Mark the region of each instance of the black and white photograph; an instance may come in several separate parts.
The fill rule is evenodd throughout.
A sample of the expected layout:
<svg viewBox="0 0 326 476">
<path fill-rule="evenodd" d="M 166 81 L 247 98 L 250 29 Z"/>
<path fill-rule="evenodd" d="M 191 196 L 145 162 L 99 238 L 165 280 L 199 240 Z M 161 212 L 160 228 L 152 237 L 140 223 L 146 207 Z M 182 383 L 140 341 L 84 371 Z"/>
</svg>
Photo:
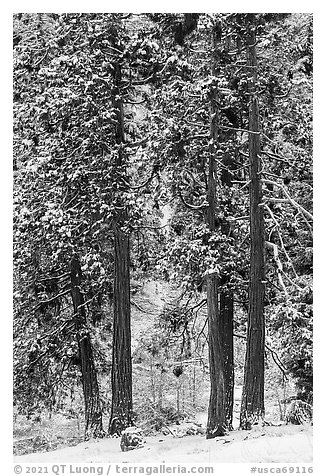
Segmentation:
<svg viewBox="0 0 326 476">
<path fill-rule="evenodd" d="M 179 473 L 230 474 L 218 469 L 220 463 L 243 463 L 247 469 L 234 474 L 250 474 L 286 468 L 288 473 L 313 473 L 313 49 L 314 13 L 244 13 L 218 13 L 219 4 L 212 3 L 205 13 L 121 13 L 70 11 L 63 13 L 54 6 L 50 13 L 30 12 L 26 2 L 26 12 L 12 14 L 13 56 L 12 82 L 13 254 L 13 457 L 15 474 L 41 473 L 56 474 Z"/>
</svg>

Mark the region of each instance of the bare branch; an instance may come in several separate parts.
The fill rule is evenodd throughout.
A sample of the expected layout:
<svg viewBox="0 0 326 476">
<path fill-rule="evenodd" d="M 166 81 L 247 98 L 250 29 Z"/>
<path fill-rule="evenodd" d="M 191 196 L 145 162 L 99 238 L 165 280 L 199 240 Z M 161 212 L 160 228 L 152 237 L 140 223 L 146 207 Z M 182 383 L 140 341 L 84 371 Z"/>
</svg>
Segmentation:
<svg viewBox="0 0 326 476">
<path fill-rule="evenodd" d="M 289 160 L 285 158 L 280 156 L 280 155 L 270 152 L 264 151 L 264 149 L 261 153 L 272 159 L 280 161 L 285 163 L 289 165 L 291 165 L 290 164 Z"/>
<path fill-rule="evenodd" d="M 195 134 L 197 135 L 189 136 L 182 139 L 184 140 L 182 141 L 187 142 L 191 140 L 200 139 L 208 139 L 211 137 L 207 134 Z"/>
<path fill-rule="evenodd" d="M 287 380 L 288 377 L 287 376 L 288 371 L 284 364 L 282 362 L 276 351 L 270 347 L 270 346 L 265 343 L 265 347 L 269 352 L 270 350 L 273 359 L 275 363 L 281 371 L 284 376 Z M 233 336 L 236 337 L 241 338 L 246 340 L 248 338 L 244 335 L 233 333 Z"/>
<path fill-rule="evenodd" d="M 196 353 L 199 343 L 199 338 L 202 334 L 204 335 L 206 340 L 207 340 L 207 337 L 205 333 L 204 332 L 204 331 L 206 327 L 208 322 L 208 318 L 207 317 L 202 328 L 197 337 L 196 341 L 196 345 L 194 353 L 195 351 Z"/>
<path fill-rule="evenodd" d="M 39 64 L 43 62 L 43 60 L 47 57 L 49 50 L 49 49 L 48 47 L 44 55 L 40 60 L 35 63 L 34 68 L 39 65 Z"/>
<path fill-rule="evenodd" d="M 49 281 L 58 280 L 63 279 L 61 278 L 69 277 L 70 273 L 66 272 L 58 276 L 48 276 L 41 278 L 38 279 L 37 282 Z"/>
<path fill-rule="evenodd" d="M 281 262 L 279 258 L 278 249 L 277 245 L 273 243 L 266 241 L 265 243 L 267 247 L 272 248 L 275 262 L 277 267 L 277 273 L 279 282 L 285 294 L 288 295 L 288 293 L 283 280 L 282 275 L 283 271 L 283 267 Z"/>
<path fill-rule="evenodd" d="M 296 277 L 297 277 L 297 274 L 291 259 L 290 258 L 285 248 L 284 244 L 280 231 L 280 226 L 274 215 L 272 211 L 268 206 L 269 205 L 265 204 L 265 209 L 267 210 L 271 217 L 275 225 L 275 227 L 277 231 L 281 246 L 282 250 L 284 253 L 288 262 L 291 266 L 294 272 Z"/>
<path fill-rule="evenodd" d="M 63 296 L 67 295 L 71 290 L 70 288 L 66 290 L 47 300 L 39 301 L 36 309 L 42 304 L 48 304 Z"/>
<path fill-rule="evenodd" d="M 194 330 L 196 323 L 199 311 L 207 304 L 207 299 L 205 298 L 198 304 L 194 307 L 191 309 L 194 310 L 197 306 L 197 309 L 195 313 L 195 317 L 193 323 L 192 329 L 191 332 L 194 333 Z"/>
<path fill-rule="evenodd" d="M 313 221 L 313 217 L 311 213 L 306 210 L 299 204 L 294 200 L 293 200 L 284 186 L 274 181 L 269 180 L 265 179 L 261 179 L 263 183 L 270 184 L 279 187 L 287 198 L 287 201 L 302 213 L 304 216 Z M 281 199 L 272 199 L 267 199 L 267 200 L 272 201 L 276 200 L 278 201 Z"/>
<path fill-rule="evenodd" d="M 271 281 L 266 277 L 265 276 L 265 280 L 279 291 L 281 292 L 283 290 L 276 285 L 276 284 Z"/>
<path fill-rule="evenodd" d="M 42 335 L 38 340 L 40 340 L 40 341 L 44 339 L 52 336 L 64 330 L 68 326 L 73 324 L 73 321 L 71 320 L 67 320 L 56 328 L 50 332 Z"/>
<path fill-rule="evenodd" d="M 141 312 L 145 314 L 151 314 L 153 315 L 156 314 L 150 311 L 147 311 L 139 306 L 135 301 L 131 300 L 130 303 L 134 306 Z"/>
<path fill-rule="evenodd" d="M 241 132 L 253 134 L 258 135 L 262 134 L 261 133 L 260 131 L 253 131 L 245 129 L 239 128 L 230 127 L 226 126 L 219 125 L 220 130 L 221 129 L 230 130 L 236 132 Z"/>
</svg>

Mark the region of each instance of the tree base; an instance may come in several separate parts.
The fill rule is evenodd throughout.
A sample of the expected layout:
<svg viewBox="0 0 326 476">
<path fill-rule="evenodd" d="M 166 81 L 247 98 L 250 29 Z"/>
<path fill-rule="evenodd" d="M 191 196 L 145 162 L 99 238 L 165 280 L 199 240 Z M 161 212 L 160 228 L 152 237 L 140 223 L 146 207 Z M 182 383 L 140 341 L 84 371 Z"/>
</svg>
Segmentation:
<svg viewBox="0 0 326 476">
<path fill-rule="evenodd" d="M 239 429 L 241 430 L 245 430 L 249 431 L 252 430 L 253 426 L 258 427 L 263 427 L 267 425 L 268 425 L 263 415 L 245 415 L 247 416 L 241 418 L 241 415 L 240 418 L 240 422 Z"/>
<path fill-rule="evenodd" d="M 228 435 L 229 433 L 227 429 L 223 427 L 219 428 L 217 428 L 212 431 L 210 430 L 206 430 L 206 439 L 213 439 L 217 437 L 224 436 Z"/>
</svg>

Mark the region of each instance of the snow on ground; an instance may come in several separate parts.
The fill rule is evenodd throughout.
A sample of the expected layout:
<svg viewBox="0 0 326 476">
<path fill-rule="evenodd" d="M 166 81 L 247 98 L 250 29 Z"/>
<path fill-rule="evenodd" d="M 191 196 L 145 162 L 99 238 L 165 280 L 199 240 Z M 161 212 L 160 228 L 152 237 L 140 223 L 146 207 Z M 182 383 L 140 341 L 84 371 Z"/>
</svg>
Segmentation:
<svg viewBox="0 0 326 476">
<path fill-rule="evenodd" d="M 186 436 L 182 438 L 175 438 L 171 435 L 167 436 L 159 435 L 147 438 L 143 448 L 127 452 L 120 452 L 120 439 L 110 438 L 96 441 L 92 440 L 75 446 L 44 453 L 36 453 L 14 457 L 15 463 L 55 463 L 59 462 L 76 463 L 108 463 L 112 462 L 129 463 L 147 463 L 155 461 L 155 465 L 162 462 L 169 463 L 257 463 L 303 463 L 312 462 L 312 427 L 289 426 L 280 428 L 266 427 L 261 430 L 243 431 L 233 431 L 226 437 L 207 440 L 201 435 Z"/>
</svg>

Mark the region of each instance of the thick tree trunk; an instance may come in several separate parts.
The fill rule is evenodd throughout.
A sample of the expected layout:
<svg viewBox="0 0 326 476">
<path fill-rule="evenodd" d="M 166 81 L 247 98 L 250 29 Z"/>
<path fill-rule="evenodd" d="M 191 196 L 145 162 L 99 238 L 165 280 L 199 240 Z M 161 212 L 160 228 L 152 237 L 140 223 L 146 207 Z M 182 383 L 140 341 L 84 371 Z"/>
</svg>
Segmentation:
<svg viewBox="0 0 326 476">
<path fill-rule="evenodd" d="M 131 345 L 130 310 L 130 288 L 129 237 L 119 229 L 116 225 L 114 230 L 115 242 L 114 248 L 115 256 L 114 300 L 113 346 L 111 379 L 112 385 L 112 394 L 111 413 L 109 427 L 109 434 L 116 434 L 120 435 L 125 428 L 132 425 L 133 421 L 132 408 L 132 378 Z"/>
<path fill-rule="evenodd" d="M 221 326 L 222 322 L 219 311 L 218 304 L 219 281 L 217 276 L 211 274 L 207 281 L 207 297 L 208 319 L 209 349 L 209 362 L 211 387 L 208 414 L 208 418 L 206 434 L 207 438 L 212 438 L 223 435 L 227 432 L 228 427 L 226 407 L 226 392 L 225 386 L 226 380 L 224 374 L 223 335 L 224 330 Z"/>
<path fill-rule="evenodd" d="M 208 277 L 207 289 L 208 323 L 209 333 L 209 357 L 210 369 L 211 389 L 208 413 L 207 434 L 207 438 L 212 438 L 223 435 L 232 428 L 233 408 L 234 381 L 233 320 L 233 295 L 225 292 L 219 292 L 219 280 L 215 275 Z"/>
<path fill-rule="evenodd" d="M 224 435 L 232 428 L 234 375 L 233 360 L 233 299 L 231 294 L 220 290 L 221 278 L 216 274 L 210 274 L 207 279 L 207 298 L 208 320 L 210 378 L 211 385 L 206 436 L 208 438 Z M 210 231 L 214 233 L 216 229 L 216 193 L 217 177 L 215 147 L 211 142 L 208 176 L 208 201 L 207 220 Z M 219 117 L 214 95 L 212 92 L 211 107 L 211 139 L 217 142 L 219 138 L 218 123 Z M 212 74 L 217 74 L 216 64 L 218 60 L 217 50 L 218 46 L 216 37 L 213 32 L 213 45 Z"/>
<path fill-rule="evenodd" d="M 102 411 L 99 393 L 99 389 L 90 336 L 86 324 L 86 314 L 83 295 L 80 289 L 81 281 L 82 280 L 80 263 L 78 258 L 74 257 L 71 261 L 71 290 L 74 312 L 74 319 L 78 346 L 80 362 L 82 383 L 85 407 L 85 439 L 92 437 L 104 437 L 102 421 Z"/>
<path fill-rule="evenodd" d="M 252 71 L 251 97 L 249 115 L 249 136 L 250 180 L 250 238 L 251 242 L 250 251 L 249 305 L 246 354 L 245 361 L 244 383 L 241 406 L 240 425 L 241 429 L 250 429 L 253 424 L 264 418 L 264 354 L 265 336 L 264 303 L 265 258 L 264 235 L 264 225 L 262 201 L 261 166 L 261 151 L 258 101 L 256 95 L 256 72 L 257 64 L 255 43 L 256 39 L 255 31 L 251 28 L 248 35 L 248 63 Z"/>
<path fill-rule="evenodd" d="M 133 423 L 132 406 L 132 376 L 130 298 L 130 251 L 129 236 L 121 229 L 127 218 L 126 212 L 123 208 L 124 204 L 121 199 L 119 205 L 120 211 L 116 212 L 113 228 L 114 238 L 114 311 L 111 378 L 112 392 L 111 412 L 109 426 L 109 434 L 116 434 L 120 435 L 122 431 Z M 124 127 L 123 104 L 119 88 L 122 78 L 120 65 L 117 61 L 114 66 L 113 75 L 115 86 L 112 92 L 112 102 L 116 115 L 117 121 L 115 135 L 116 143 L 120 145 L 116 159 L 117 181 L 121 187 L 116 191 L 118 199 L 120 191 L 125 190 L 128 179 L 125 175 L 125 162 L 123 152 L 123 143 L 125 142 Z M 124 180 L 119 183 L 120 174 L 124 174 Z"/>
</svg>

